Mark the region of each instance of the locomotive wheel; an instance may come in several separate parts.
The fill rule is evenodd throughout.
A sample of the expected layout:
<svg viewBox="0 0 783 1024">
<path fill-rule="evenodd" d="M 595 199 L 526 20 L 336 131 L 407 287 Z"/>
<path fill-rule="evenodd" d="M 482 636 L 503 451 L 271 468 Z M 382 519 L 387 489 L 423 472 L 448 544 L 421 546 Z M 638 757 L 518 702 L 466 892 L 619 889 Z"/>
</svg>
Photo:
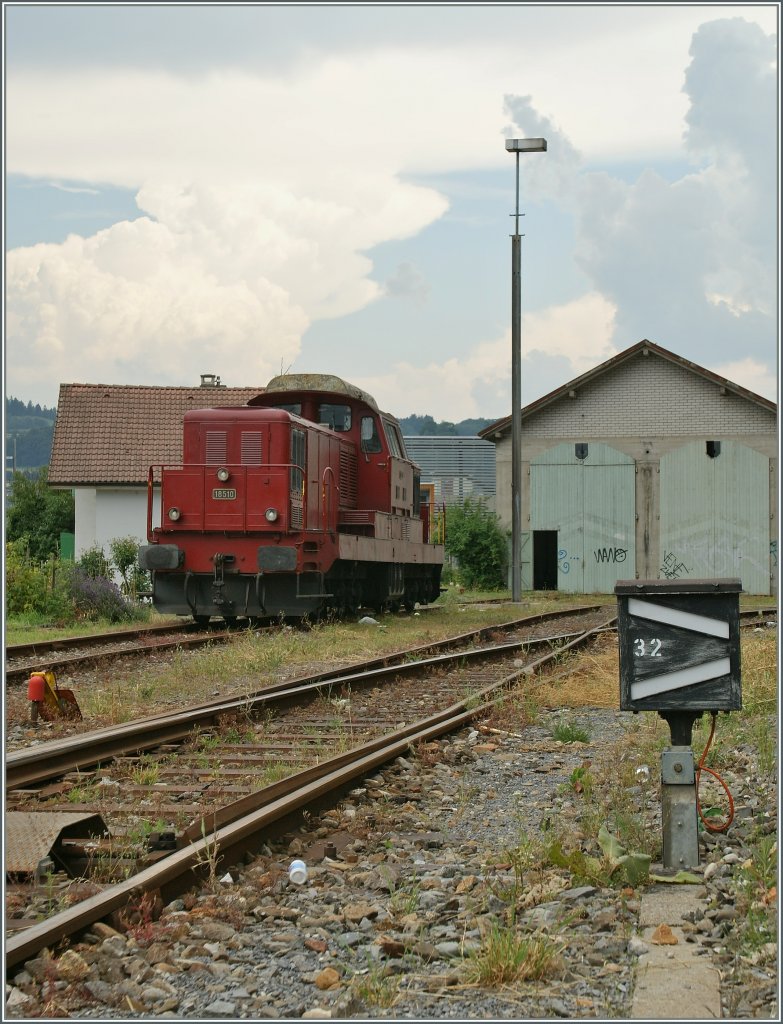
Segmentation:
<svg viewBox="0 0 783 1024">
<path fill-rule="evenodd" d="M 194 615 L 193 620 L 196 625 L 200 627 L 205 627 L 209 624 L 210 616 L 204 615 Z"/>
</svg>

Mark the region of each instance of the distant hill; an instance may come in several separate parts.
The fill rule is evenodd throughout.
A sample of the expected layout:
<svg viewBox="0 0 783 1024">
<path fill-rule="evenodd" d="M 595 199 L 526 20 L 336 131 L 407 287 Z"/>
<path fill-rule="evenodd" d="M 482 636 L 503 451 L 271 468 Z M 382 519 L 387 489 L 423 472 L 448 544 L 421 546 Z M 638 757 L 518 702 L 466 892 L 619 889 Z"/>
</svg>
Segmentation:
<svg viewBox="0 0 783 1024">
<path fill-rule="evenodd" d="M 437 422 L 430 415 L 418 415 L 414 414 L 399 420 L 403 435 L 408 436 L 476 436 L 478 432 L 496 421 L 499 417 L 492 419 L 466 419 L 457 423 L 445 421 Z"/>
<path fill-rule="evenodd" d="M 14 465 L 17 470 L 37 469 L 49 465 L 56 412 L 56 409 L 50 409 L 30 402 L 26 403 L 14 398 L 6 398 L 6 417 L 5 429 L 6 455 L 6 469 L 11 469 Z"/>
</svg>

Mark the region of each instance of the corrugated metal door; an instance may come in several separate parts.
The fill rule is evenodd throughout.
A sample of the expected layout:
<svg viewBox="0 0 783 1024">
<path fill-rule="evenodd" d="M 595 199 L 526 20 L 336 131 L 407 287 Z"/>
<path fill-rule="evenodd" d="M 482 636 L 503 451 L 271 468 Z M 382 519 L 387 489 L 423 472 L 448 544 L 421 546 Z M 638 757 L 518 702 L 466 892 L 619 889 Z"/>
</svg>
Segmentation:
<svg viewBox="0 0 783 1024">
<path fill-rule="evenodd" d="M 769 499 L 769 459 L 758 452 L 737 442 L 720 441 L 720 452 L 709 457 L 705 440 L 690 443 L 663 457 L 660 466 L 660 527 L 661 561 L 659 575 L 664 578 L 740 578 L 745 591 L 755 594 L 770 594 Z"/>
<path fill-rule="evenodd" d="M 583 446 L 563 442 L 531 462 L 531 526 L 533 530 L 558 530 L 558 589 L 575 593 L 611 593 L 618 578 L 632 578 L 635 574 L 635 464 L 632 458 L 604 444 L 589 442 L 585 455 Z"/>
</svg>

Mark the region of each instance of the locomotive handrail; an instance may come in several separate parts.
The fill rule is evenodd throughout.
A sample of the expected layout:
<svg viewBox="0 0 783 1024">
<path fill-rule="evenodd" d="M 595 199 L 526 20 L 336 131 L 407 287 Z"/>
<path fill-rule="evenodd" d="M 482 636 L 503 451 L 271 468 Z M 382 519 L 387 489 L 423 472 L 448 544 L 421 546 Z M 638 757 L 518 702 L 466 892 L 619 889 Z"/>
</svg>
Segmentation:
<svg viewBox="0 0 783 1024">
<path fill-rule="evenodd" d="M 150 466 L 148 471 L 147 490 L 147 538 L 150 543 L 153 539 L 152 517 L 153 519 L 153 489 L 154 467 Z"/>
<path fill-rule="evenodd" d="M 336 532 L 339 506 L 339 496 L 340 490 L 339 486 L 336 482 L 335 474 L 331 466 L 326 466 L 322 475 L 322 512 L 323 532 L 330 532 L 329 528 L 329 513 L 327 497 L 327 475 L 331 476 L 333 481 L 330 485 L 330 492 L 333 485 L 337 496 L 337 501 L 335 505 L 335 520 L 334 527 L 331 532 Z"/>
</svg>

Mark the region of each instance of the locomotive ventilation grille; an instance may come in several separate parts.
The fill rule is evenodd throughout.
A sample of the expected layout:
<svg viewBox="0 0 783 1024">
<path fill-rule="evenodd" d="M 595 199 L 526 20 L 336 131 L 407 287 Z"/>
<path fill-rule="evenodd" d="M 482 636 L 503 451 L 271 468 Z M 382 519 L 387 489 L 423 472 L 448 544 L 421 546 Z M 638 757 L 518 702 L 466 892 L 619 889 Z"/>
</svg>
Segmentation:
<svg viewBox="0 0 783 1024">
<path fill-rule="evenodd" d="M 260 432 L 255 431 L 251 432 L 242 432 L 241 437 L 241 463 L 244 465 L 255 465 L 257 466 L 262 464 L 262 436 Z"/>
<path fill-rule="evenodd" d="M 205 454 L 205 463 L 211 465 L 225 463 L 227 460 L 227 436 L 225 431 L 213 431 L 208 430 L 206 433 Z"/>
<path fill-rule="evenodd" d="M 356 453 L 341 447 L 340 454 L 340 502 L 343 508 L 355 508 L 357 503 L 357 470 Z"/>
<path fill-rule="evenodd" d="M 291 497 L 290 520 L 290 525 L 292 530 L 303 530 L 303 502 L 300 496 Z"/>
</svg>

